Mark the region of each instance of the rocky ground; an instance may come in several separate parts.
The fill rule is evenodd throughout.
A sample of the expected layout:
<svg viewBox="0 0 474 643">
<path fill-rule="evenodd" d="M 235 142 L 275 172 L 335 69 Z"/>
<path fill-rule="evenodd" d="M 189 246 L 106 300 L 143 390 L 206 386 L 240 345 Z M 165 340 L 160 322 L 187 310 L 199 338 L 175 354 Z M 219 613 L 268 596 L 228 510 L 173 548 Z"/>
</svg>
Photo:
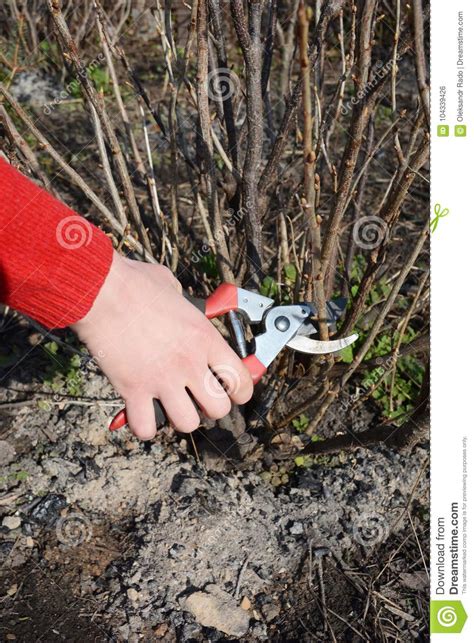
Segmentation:
<svg viewBox="0 0 474 643">
<path fill-rule="evenodd" d="M 226 460 L 222 471 L 211 470 L 194 456 L 191 443 L 165 433 L 152 444 L 141 444 L 125 432 L 110 435 L 105 427 L 112 408 L 99 403 L 89 406 L 55 403 L 2 408 L 0 502 L 1 608 L 1 640 L 135 641 L 142 640 L 288 640 L 293 637 L 312 640 L 373 640 L 364 610 L 372 610 L 371 591 L 381 617 L 393 623 L 406 641 L 423 632 L 425 607 L 415 593 L 427 586 L 421 541 L 426 527 L 427 481 L 427 451 L 419 446 L 410 453 L 398 454 L 384 448 L 322 458 L 313 467 L 291 469 L 288 483 L 274 486 L 275 465 L 268 470 L 260 460 L 245 463 Z M 89 380 L 87 395 L 106 399 L 108 388 L 98 374 Z M 409 539 L 419 542 L 409 551 L 404 548 Z"/>
</svg>

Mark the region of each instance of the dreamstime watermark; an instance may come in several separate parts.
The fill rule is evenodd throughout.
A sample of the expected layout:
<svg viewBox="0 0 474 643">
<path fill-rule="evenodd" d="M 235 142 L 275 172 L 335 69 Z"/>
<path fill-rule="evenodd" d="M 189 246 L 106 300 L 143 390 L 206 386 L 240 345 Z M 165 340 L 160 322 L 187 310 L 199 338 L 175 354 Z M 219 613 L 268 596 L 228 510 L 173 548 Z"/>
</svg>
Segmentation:
<svg viewBox="0 0 474 643">
<path fill-rule="evenodd" d="M 229 529 L 228 525 L 224 526 L 220 525 L 214 528 L 211 523 L 210 527 L 204 529 L 204 531 L 199 533 L 198 545 L 205 549 L 218 545 L 225 541 L 228 536 Z M 210 516 L 211 520 L 215 522 L 215 516 Z"/>
<path fill-rule="evenodd" d="M 203 260 L 206 255 L 208 255 L 212 252 L 212 248 L 208 239 L 206 238 L 198 249 L 193 251 L 191 258 L 192 263 L 198 263 Z"/>
<path fill-rule="evenodd" d="M 385 541 L 388 536 L 389 530 L 385 517 L 378 513 L 367 514 L 360 514 L 352 525 L 352 531 L 354 540 L 364 547 L 371 547 Z"/>
<path fill-rule="evenodd" d="M 85 219 L 78 215 L 70 215 L 70 216 L 63 218 L 58 224 L 56 228 L 56 238 L 60 246 L 69 250 L 75 250 L 89 245 L 92 239 L 92 225 Z"/>
<path fill-rule="evenodd" d="M 204 386 L 207 393 L 212 397 L 216 399 L 221 399 L 233 394 L 240 387 L 240 375 L 236 369 L 226 364 L 222 364 L 212 367 L 212 371 L 208 370 L 204 379 Z"/>
<path fill-rule="evenodd" d="M 391 72 L 394 65 L 400 58 L 399 53 L 394 64 L 393 58 L 384 64 L 380 59 L 375 62 L 375 71 L 370 81 L 365 84 L 363 88 L 358 90 L 356 94 L 343 104 L 341 108 L 341 113 L 345 115 L 349 114 L 351 110 L 367 96 L 377 84 L 381 80 Z"/>
<path fill-rule="evenodd" d="M 92 535 L 92 526 L 90 520 L 82 514 L 77 512 L 72 512 L 60 518 L 59 519 L 56 524 L 56 534 L 59 541 L 63 544 L 70 547 L 74 547 L 89 541 Z"/>
<path fill-rule="evenodd" d="M 461 600 L 430 600 L 430 630 L 431 634 L 444 633 L 461 633 L 466 622 L 467 618 L 467 614 Z"/>
<path fill-rule="evenodd" d="M 244 207 L 238 210 L 228 209 L 223 214 L 223 224 L 225 233 L 229 235 L 231 229 L 237 227 L 245 216 L 247 211 Z M 206 256 L 213 252 L 213 249 L 210 241 L 206 238 L 205 238 L 198 249 L 192 251 L 191 260 L 194 263 L 200 263 Z M 219 233 L 215 233 L 216 240 L 219 241 Z M 224 243 L 225 239 L 223 239 Z"/>
<path fill-rule="evenodd" d="M 438 610 L 436 617 L 439 624 L 444 627 L 454 627 L 457 621 L 457 615 L 456 611 L 453 607 L 449 606 L 444 606 Z"/>
<path fill-rule="evenodd" d="M 84 78 L 92 73 L 93 71 L 104 63 L 105 54 L 101 52 L 86 66 L 83 66 L 80 71 L 76 74 L 74 79 L 68 83 L 62 91 L 58 94 L 54 100 L 49 103 L 45 103 L 43 106 L 43 113 L 48 116 L 50 116 L 56 107 L 64 101 L 69 99 L 78 91 L 80 84 L 80 78 Z"/>
<path fill-rule="evenodd" d="M 380 217 L 374 215 L 359 218 L 356 222 L 353 229 L 353 238 L 356 245 L 361 248 L 367 250 L 373 250 L 382 244 L 386 239 L 388 231 L 387 223 Z"/>
<path fill-rule="evenodd" d="M 227 67 L 213 69 L 208 75 L 207 94 L 210 99 L 216 101 L 226 101 L 238 92 L 240 88 L 240 80 L 236 73 Z"/>
</svg>

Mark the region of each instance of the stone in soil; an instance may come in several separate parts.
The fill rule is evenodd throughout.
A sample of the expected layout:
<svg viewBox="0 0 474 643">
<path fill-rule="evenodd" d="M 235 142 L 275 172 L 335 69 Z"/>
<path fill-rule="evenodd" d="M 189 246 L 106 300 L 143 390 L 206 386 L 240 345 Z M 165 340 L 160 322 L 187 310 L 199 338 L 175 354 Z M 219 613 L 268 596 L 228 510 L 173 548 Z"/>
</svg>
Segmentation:
<svg viewBox="0 0 474 643">
<path fill-rule="evenodd" d="M 221 590 L 216 585 L 209 585 L 205 591 L 194 592 L 186 598 L 183 605 L 184 609 L 192 613 L 199 624 L 208 627 L 214 628 L 230 636 L 242 637 L 248 632 L 250 617 L 248 612 L 241 608 L 230 594 Z"/>
<path fill-rule="evenodd" d="M 21 518 L 18 516 L 7 516 L 3 518 L 2 522 L 2 526 L 6 527 L 9 530 L 14 530 L 21 526 Z"/>
</svg>

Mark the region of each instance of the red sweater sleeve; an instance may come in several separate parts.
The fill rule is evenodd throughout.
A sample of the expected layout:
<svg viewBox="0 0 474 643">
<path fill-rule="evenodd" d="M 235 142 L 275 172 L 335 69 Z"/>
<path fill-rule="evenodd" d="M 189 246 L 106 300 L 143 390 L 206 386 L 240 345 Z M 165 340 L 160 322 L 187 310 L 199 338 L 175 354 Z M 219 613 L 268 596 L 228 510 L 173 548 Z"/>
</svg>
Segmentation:
<svg viewBox="0 0 474 643">
<path fill-rule="evenodd" d="M 113 249 L 110 239 L 99 229 L 26 178 L 0 157 L 0 301 L 35 319 L 49 328 L 65 327 L 83 318 L 91 307 L 109 271 L 112 259 Z"/>
</svg>

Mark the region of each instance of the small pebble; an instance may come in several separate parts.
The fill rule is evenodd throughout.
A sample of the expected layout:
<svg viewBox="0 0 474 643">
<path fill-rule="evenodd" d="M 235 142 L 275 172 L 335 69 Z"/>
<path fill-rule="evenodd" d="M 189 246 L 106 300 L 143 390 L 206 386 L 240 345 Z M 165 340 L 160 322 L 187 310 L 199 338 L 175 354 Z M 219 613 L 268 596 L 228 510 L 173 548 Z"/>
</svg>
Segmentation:
<svg viewBox="0 0 474 643">
<path fill-rule="evenodd" d="M 293 535 L 301 535 L 304 533 L 304 529 L 303 524 L 299 522 L 295 522 L 290 528 L 289 532 Z"/>
<path fill-rule="evenodd" d="M 165 623 L 161 623 L 161 624 L 157 626 L 154 630 L 154 634 L 159 638 L 161 638 L 165 636 L 168 631 L 168 625 Z"/>
<path fill-rule="evenodd" d="M 2 520 L 2 525 L 10 530 L 13 530 L 18 528 L 21 524 L 21 518 L 18 516 L 7 516 Z"/>
<path fill-rule="evenodd" d="M 127 595 L 130 601 L 135 602 L 137 601 L 139 597 L 139 593 L 136 589 L 132 588 L 129 588 L 127 591 Z"/>
<path fill-rule="evenodd" d="M 240 607 L 245 610 L 249 610 L 251 607 L 251 603 L 248 597 L 246 596 L 244 596 L 241 602 Z"/>
</svg>

